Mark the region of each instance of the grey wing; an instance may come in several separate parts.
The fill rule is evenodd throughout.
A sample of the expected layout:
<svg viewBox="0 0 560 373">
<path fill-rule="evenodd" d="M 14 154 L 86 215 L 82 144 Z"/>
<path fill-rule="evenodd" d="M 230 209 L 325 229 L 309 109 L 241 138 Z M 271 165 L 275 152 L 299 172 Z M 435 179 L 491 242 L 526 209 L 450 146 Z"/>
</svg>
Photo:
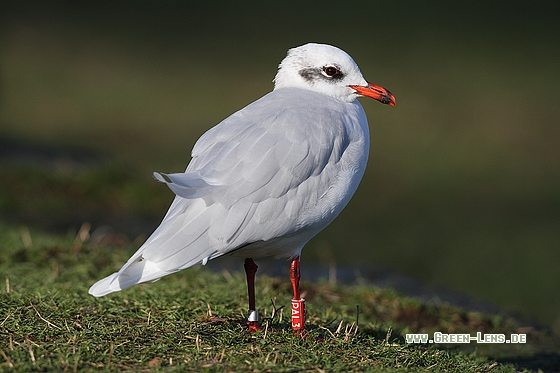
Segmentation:
<svg viewBox="0 0 560 373">
<path fill-rule="evenodd" d="M 296 220 L 305 209 L 315 204 L 326 192 L 336 175 L 336 165 L 349 143 L 342 117 L 335 112 L 330 116 L 304 108 L 298 110 L 283 110 L 269 111 L 266 116 L 248 117 L 241 112 L 236 113 L 203 135 L 193 150 L 193 158 L 185 173 L 159 175 L 158 180 L 165 182 L 181 199 L 181 205 L 186 205 L 185 211 L 178 212 L 171 209 L 163 222 L 176 219 L 180 216 L 187 215 L 191 204 L 204 202 L 205 206 L 198 219 L 206 221 L 198 231 L 205 230 L 203 234 L 217 253 L 225 253 L 252 242 L 268 240 L 275 237 L 292 234 L 305 227 Z M 155 260 L 174 252 L 184 249 L 176 248 L 157 249 L 158 254 L 152 254 Z M 181 230 L 191 233 L 194 223 L 189 221 Z M 188 251 L 193 255 L 203 248 L 188 247 Z M 212 210 L 212 217 L 205 220 L 206 210 Z"/>
<path fill-rule="evenodd" d="M 193 158 L 185 173 L 171 174 L 155 174 L 158 180 L 166 183 L 177 196 L 161 224 L 145 243 L 112 279 L 101 280 L 110 283 L 113 289 L 100 289 L 97 293 L 116 291 L 140 282 L 153 281 L 163 276 L 222 255 L 248 244 L 294 234 L 306 226 L 297 218 L 324 195 L 337 175 L 337 164 L 349 143 L 343 118 L 336 113 L 313 112 L 303 107 L 298 110 L 269 110 L 266 115 L 247 115 L 243 110 L 228 118 L 202 136 L 193 149 Z"/>
<path fill-rule="evenodd" d="M 228 250 L 252 241 L 265 240 L 281 235 L 292 234 L 301 227 L 294 220 L 308 207 L 315 204 L 331 185 L 337 171 L 336 166 L 350 142 L 342 117 L 335 112 L 328 113 L 302 108 L 298 110 L 278 110 L 248 123 L 233 117 L 233 124 L 229 125 L 227 120 L 203 136 L 193 149 L 193 158 L 185 174 L 167 175 L 176 181 L 168 184 L 180 197 L 189 198 L 188 189 L 177 190 L 182 181 L 195 176 L 208 185 L 212 185 L 214 192 L 200 197 L 208 204 L 218 203 L 228 211 L 210 227 L 210 235 L 227 246 L 223 248 Z"/>
</svg>

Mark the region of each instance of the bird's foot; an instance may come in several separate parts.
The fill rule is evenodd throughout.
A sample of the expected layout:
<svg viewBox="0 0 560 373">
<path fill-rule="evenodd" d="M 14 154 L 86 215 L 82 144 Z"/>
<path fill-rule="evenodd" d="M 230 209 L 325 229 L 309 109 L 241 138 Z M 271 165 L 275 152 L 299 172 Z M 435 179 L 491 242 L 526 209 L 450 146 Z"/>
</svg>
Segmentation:
<svg viewBox="0 0 560 373">
<path fill-rule="evenodd" d="M 301 337 L 302 339 L 306 339 L 308 336 L 304 329 L 294 329 L 292 328 L 293 335 L 297 337 Z"/>
<path fill-rule="evenodd" d="M 263 331 L 263 328 L 260 327 L 258 321 L 247 321 L 248 331 L 251 333 L 259 331 Z"/>
<path fill-rule="evenodd" d="M 249 310 L 247 322 L 246 324 L 247 324 L 249 332 L 255 332 L 260 330 L 264 330 L 259 326 L 259 316 L 258 311 L 254 310 Z"/>
</svg>

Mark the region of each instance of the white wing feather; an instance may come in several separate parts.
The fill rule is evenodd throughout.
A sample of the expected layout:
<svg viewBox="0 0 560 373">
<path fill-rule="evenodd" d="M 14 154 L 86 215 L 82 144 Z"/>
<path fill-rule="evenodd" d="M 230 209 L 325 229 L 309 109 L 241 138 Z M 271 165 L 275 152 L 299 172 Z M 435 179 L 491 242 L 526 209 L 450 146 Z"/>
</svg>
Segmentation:
<svg viewBox="0 0 560 373">
<path fill-rule="evenodd" d="M 362 177 L 367 159 L 369 141 L 366 116 L 358 102 L 348 103 L 311 91 L 285 88 L 274 91 L 229 117 L 205 133 L 197 142 L 192 153 L 193 158 L 184 173 L 172 174 L 154 174 L 157 180 L 166 183 L 177 196 L 159 227 L 119 271 L 93 285 L 89 293 L 99 296 L 122 289 L 137 283 L 154 281 L 168 274 L 234 251 L 255 256 L 274 255 L 288 257 L 298 254 L 305 243 L 334 219 L 350 199 Z M 311 108 L 302 103 L 311 101 L 318 103 Z"/>
</svg>

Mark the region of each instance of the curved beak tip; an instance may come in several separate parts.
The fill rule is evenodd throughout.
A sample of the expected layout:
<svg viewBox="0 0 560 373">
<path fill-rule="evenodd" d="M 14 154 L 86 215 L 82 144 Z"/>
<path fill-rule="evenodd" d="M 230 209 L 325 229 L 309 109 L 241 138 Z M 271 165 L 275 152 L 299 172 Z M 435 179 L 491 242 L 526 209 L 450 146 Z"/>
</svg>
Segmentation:
<svg viewBox="0 0 560 373">
<path fill-rule="evenodd" d="M 389 94 L 390 95 L 385 97 L 379 101 L 390 106 L 396 106 L 396 100 L 394 96 L 388 91 Z"/>
</svg>

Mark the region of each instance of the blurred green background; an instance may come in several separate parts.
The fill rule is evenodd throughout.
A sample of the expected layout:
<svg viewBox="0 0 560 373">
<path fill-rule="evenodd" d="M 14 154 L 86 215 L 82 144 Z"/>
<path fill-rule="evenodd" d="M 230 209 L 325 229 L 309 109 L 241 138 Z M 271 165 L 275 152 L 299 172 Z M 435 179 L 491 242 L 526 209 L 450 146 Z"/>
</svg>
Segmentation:
<svg viewBox="0 0 560 373">
<path fill-rule="evenodd" d="M 203 132 L 237 110 L 270 91 L 277 66 L 289 48 L 312 41 L 336 45 L 351 54 L 368 80 L 393 91 L 399 103 L 394 109 L 362 98 L 370 123 L 372 142 L 369 166 L 364 179 L 352 202 L 336 221 L 307 246 L 302 257 L 306 263 L 379 266 L 409 274 L 429 284 L 440 285 L 534 318 L 560 331 L 560 49 L 559 2 L 547 1 L 373 1 L 201 2 L 148 0 L 79 2 L 3 1 L 0 10 L 0 215 L 4 224 L 24 224 L 47 230 L 76 231 L 85 220 L 95 227 L 107 224 L 130 235 L 149 234 L 165 212 L 173 196 L 168 189 L 152 180 L 151 171 L 180 172 L 187 166 L 193 144 Z"/>
</svg>

